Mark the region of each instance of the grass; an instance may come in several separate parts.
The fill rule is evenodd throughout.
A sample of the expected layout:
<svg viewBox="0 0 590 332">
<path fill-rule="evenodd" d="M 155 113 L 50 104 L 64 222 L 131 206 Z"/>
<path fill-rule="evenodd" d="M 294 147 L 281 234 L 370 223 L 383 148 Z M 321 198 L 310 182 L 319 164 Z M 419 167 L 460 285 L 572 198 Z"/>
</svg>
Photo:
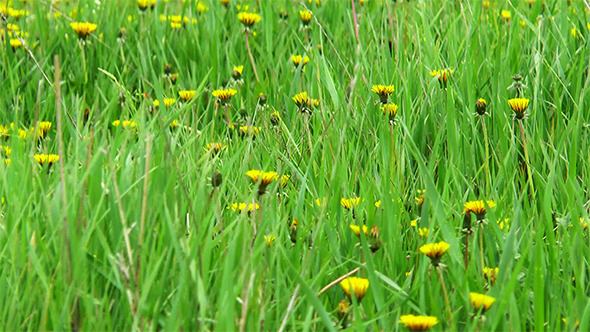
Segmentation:
<svg viewBox="0 0 590 332">
<path fill-rule="evenodd" d="M 354 1 L 358 34 L 350 1 L 233 1 L 227 9 L 218 0 L 202 0 L 207 9 L 200 13 L 195 2 L 159 1 L 153 10 L 140 11 L 135 1 L 61 1 L 55 5 L 42 1 L 0 1 L 4 18 L 0 23 L 0 107 L 3 149 L 0 173 L 2 204 L 0 218 L 0 330 L 339 330 L 403 330 L 399 318 L 407 314 L 436 316 L 440 322 L 432 330 L 559 330 L 590 329 L 588 217 L 589 133 L 589 9 L 584 1 L 493 1 L 488 9 L 479 1 Z M 319 294 L 322 288 L 355 269 L 371 283 L 361 303 L 352 298 L 346 325 L 338 319 L 337 306 L 346 296 L 338 283 Z M 494 200 L 498 206 L 488 209 L 483 227 L 474 223 L 467 269 L 464 263 L 463 204 L 473 200 Z M 451 244 L 440 265 L 450 307 L 446 307 L 438 273 L 419 247 L 439 240 Z M 286 186 L 274 180 L 262 197 L 245 173 L 254 168 L 291 176 Z M 259 80 L 255 79 L 236 5 L 263 16 L 248 37 Z M 381 112 L 378 96 L 370 90 L 377 83 L 396 87 L 389 100 L 400 106 L 394 124 Z M 526 120 L 515 120 L 507 101 L 516 96 L 512 75 L 522 75 L 523 97 L 530 99 Z M 238 91 L 227 108 L 234 129 L 225 122 L 225 108 L 212 97 L 212 91 L 229 85 Z M 470 304 L 469 292 L 484 293 L 497 299 L 489 311 L 477 313 Z M 302 114 L 291 98 L 303 90 L 320 103 L 309 115 Z M 70 26 L 70 21 L 93 22 L 99 27 L 82 43 Z M 372 254 L 375 238 L 369 234 L 356 237 L 349 225 L 377 226 L 382 246 Z M 59 154 L 59 163 L 40 166 L 32 156 L 42 153 Z M 235 202 L 258 202 L 260 210 L 239 213 L 229 208 Z M 433 69 L 454 69 L 445 85 L 429 74 Z M 302 27 L 298 12 L 307 8 L 314 14 L 307 30 Z M 494 285 L 482 275 L 484 266 L 500 268 Z M 291 55 L 310 56 L 304 71 L 291 63 Z M 353 212 L 341 206 L 340 199 L 361 197 Z M 186 15 L 188 22 L 173 30 L 169 15 Z M 240 125 L 261 127 L 259 135 L 239 135 Z M 244 65 L 241 85 L 230 80 L 234 66 Z M 35 129 L 39 121 L 51 121 L 51 129 L 41 138 Z M 487 100 L 487 116 L 475 115 L 477 98 Z M 14 27 L 16 23 L 26 47 L 13 48 Z M 203 149 L 215 141 L 227 147 L 215 155 Z M 112 125 L 115 120 L 134 120 L 136 130 Z M 26 17 L 10 17 L 7 7 L 28 10 Z M 222 173 L 222 185 L 214 189 L 211 182 L 214 170 Z M 196 90 L 188 103 L 179 98 L 178 90 Z M 166 63 L 178 77 L 174 85 L 165 70 Z M 295 242 L 291 241 L 293 219 L 298 220 Z M 267 96 L 266 106 L 257 105 L 260 92 Z M 279 112 L 280 122 L 273 125 L 270 113 Z M 163 106 L 165 97 L 177 99 L 170 107 Z M 430 231 L 424 239 L 417 231 L 425 226 Z M 501 16 L 502 9 L 512 13 L 509 21 Z M 269 247 L 265 235 L 276 236 Z M 422 208 L 416 202 L 424 189 Z M 281 8 L 289 18 L 280 19 Z"/>
</svg>

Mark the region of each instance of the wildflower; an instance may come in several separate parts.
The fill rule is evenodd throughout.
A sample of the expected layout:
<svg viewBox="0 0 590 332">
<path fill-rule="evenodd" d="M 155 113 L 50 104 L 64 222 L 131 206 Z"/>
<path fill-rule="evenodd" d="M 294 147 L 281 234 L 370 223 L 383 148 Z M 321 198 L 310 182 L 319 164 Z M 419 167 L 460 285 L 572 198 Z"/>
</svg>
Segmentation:
<svg viewBox="0 0 590 332">
<path fill-rule="evenodd" d="M 175 85 L 178 77 L 178 73 L 173 73 L 169 75 L 169 78 L 172 84 Z"/>
<path fill-rule="evenodd" d="M 379 200 L 375 202 L 374 205 L 374 206 L 378 208 L 380 207 L 382 203 L 381 200 Z"/>
<path fill-rule="evenodd" d="M 56 162 L 59 160 L 59 156 L 55 154 L 36 154 L 35 153 L 34 158 L 41 166 L 47 165 L 51 166 Z"/>
<path fill-rule="evenodd" d="M 437 78 L 441 86 L 442 87 L 446 87 L 448 79 L 453 72 L 454 72 L 453 69 L 448 68 L 446 69 L 432 70 L 429 74 L 435 78 Z"/>
<path fill-rule="evenodd" d="M 14 50 L 19 48 L 23 46 L 23 44 L 21 40 L 19 39 L 10 39 L 10 44 L 13 49 Z"/>
<path fill-rule="evenodd" d="M 402 315 L 399 322 L 401 323 L 411 331 L 426 331 L 435 325 L 439 323 L 437 317 L 431 316 L 416 316 L 411 314 L 409 315 Z"/>
<path fill-rule="evenodd" d="M 419 236 L 423 238 L 427 238 L 429 234 L 429 229 L 425 227 L 426 228 L 420 228 L 418 229 L 419 235 Z"/>
<path fill-rule="evenodd" d="M 0 156 L 1 154 L 3 158 L 7 158 L 11 155 L 12 151 L 10 147 L 8 146 L 0 146 Z"/>
<path fill-rule="evenodd" d="M 260 93 L 258 96 L 258 105 L 265 108 L 267 100 L 267 96 L 263 93 Z"/>
<path fill-rule="evenodd" d="M 317 205 L 321 207 L 326 205 L 327 200 L 324 196 L 323 198 L 317 198 L 315 201 Z"/>
<path fill-rule="evenodd" d="M 244 12 L 240 12 L 239 14 L 238 12 L 238 18 L 240 21 L 244 26 L 244 32 L 248 33 L 251 29 L 255 23 L 259 22 L 263 19 L 260 15 L 253 13 Z"/>
<path fill-rule="evenodd" d="M 502 231 L 505 227 L 508 231 L 510 227 L 509 222 L 510 219 L 509 218 L 505 218 L 503 221 L 499 220 L 497 220 L 498 227 L 499 227 Z"/>
<path fill-rule="evenodd" d="M 489 8 L 490 6 L 490 1 L 488 0 L 484 0 L 482 3 L 482 7 L 485 9 Z"/>
<path fill-rule="evenodd" d="M 260 132 L 262 128 L 261 127 L 245 126 L 240 126 L 238 132 L 241 137 L 251 136 L 251 137 L 255 138 Z"/>
<path fill-rule="evenodd" d="M 235 66 L 233 67 L 232 78 L 237 81 L 240 81 L 243 71 L 244 66 L 242 65 L 238 66 Z"/>
<path fill-rule="evenodd" d="M 8 166 L 11 164 L 11 159 L 7 158 L 5 160 L 4 158 L 5 165 Z"/>
<path fill-rule="evenodd" d="M 341 201 L 340 200 L 342 206 L 348 210 L 352 210 L 354 207 L 358 207 L 358 206 L 360 203 L 361 198 L 342 198 Z"/>
<path fill-rule="evenodd" d="M 196 92 L 195 90 L 183 90 L 178 92 L 181 99 L 186 102 L 190 100 L 195 96 Z"/>
<path fill-rule="evenodd" d="M 348 277 L 340 282 L 340 284 L 348 298 L 351 299 L 351 296 L 353 296 L 356 298 L 357 302 L 360 302 L 365 295 L 367 290 L 369 286 L 369 280 L 367 279 L 356 277 Z"/>
<path fill-rule="evenodd" d="M 84 40 L 88 37 L 88 35 L 97 29 L 98 25 L 96 24 L 91 23 L 87 22 L 72 22 L 70 25 L 72 28 L 76 33 L 78 35 L 79 39 Z"/>
<path fill-rule="evenodd" d="M 526 111 L 528 107 L 529 103 L 529 99 L 523 98 L 514 98 L 507 101 L 509 105 L 515 113 L 516 120 L 517 119 L 521 120 L 525 118 L 526 118 Z"/>
<path fill-rule="evenodd" d="M 478 114 L 481 116 L 485 115 L 486 113 L 487 103 L 485 99 L 481 98 L 477 100 L 475 105 L 477 114 Z"/>
<path fill-rule="evenodd" d="M 164 101 L 164 105 L 167 107 L 169 107 L 173 105 L 176 101 L 176 99 L 172 98 L 165 98 Z"/>
<path fill-rule="evenodd" d="M 199 1 L 197 4 L 196 12 L 199 14 L 203 14 L 205 12 L 209 10 L 209 7 L 205 5 L 202 1 Z"/>
<path fill-rule="evenodd" d="M 297 55 L 293 55 L 290 59 L 294 65 L 295 69 L 299 68 L 300 64 L 301 66 L 302 72 L 305 72 L 305 66 L 310 60 L 308 56 Z"/>
<path fill-rule="evenodd" d="M 579 221 L 583 229 L 586 230 L 588 227 L 589 226 L 588 223 L 587 219 L 586 219 L 582 217 L 581 218 L 580 216 Z"/>
<path fill-rule="evenodd" d="M 502 10 L 501 13 L 502 18 L 506 20 L 509 23 L 511 19 L 511 12 L 507 10 Z"/>
<path fill-rule="evenodd" d="M 430 258 L 432 263 L 435 267 L 439 265 L 441 257 L 443 256 L 446 251 L 450 248 L 450 244 L 443 241 L 438 243 L 434 243 L 426 244 L 420 247 L 420 251 Z"/>
<path fill-rule="evenodd" d="M 298 242 L 297 241 L 297 235 L 298 219 L 294 218 L 292 222 L 290 227 L 289 228 L 289 232 L 290 240 L 294 243 Z"/>
<path fill-rule="evenodd" d="M 483 272 L 484 277 L 489 280 L 489 281 L 492 286 L 495 282 L 496 281 L 499 270 L 499 269 L 497 266 L 496 268 L 484 267 Z"/>
<path fill-rule="evenodd" d="M 480 221 L 484 219 L 487 212 L 487 210 L 486 206 L 492 208 L 496 206 L 495 202 L 490 200 L 486 202 L 482 201 L 484 200 L 480 200 L 478 201 L 469 201 L 465 203 L 464 208 L 464 214 L 467 214 L 473 212 L 476 216 L 478 221 Z"/>
<path fill-rule="evenodd" d="M 230 208 L 234 211 L 236 211 L 240 213 L 243 211 L 247 211 L 249 213 L 259 209 L 259 204 L 257 203 L 247 203 L 244 202 L 240 203 L 234 203 L 230 206 L 227 208 L 230 209 Z"/>
<path fill-rule="evenodd" d="M 395 122 L 398 109 L 398 105 L 392 103 L 390 104 L 384 104 L 381 108 L 382 111 L 383 109 L 384 115 L 385 115 L 389 117 L 390 124 L 396 123 Z"/>
<path fill-rule="evenodd" d="M 231 97 L 237 93 L 237 90 L 233 89 L 229 88 L 231 89 L 222 89 L 216 90 L 212 92 L 212 95 L 217 98 L 219 102 L 223 105 L 224 105 L 228 104 Z"/>
<path fill-rule="evenodd" d="M 20 140 L 26 140 L 28 135 L 28 132 L 26 130 L 22 129 L 19 128 L 18 131 L 18 135 Z"/>
<path fill-rule="evenodd" d="M 149 6 L 152 10 L 155 6 L 156 2 L 156 0 L 137 0 L 137 4 L 140 10 L 143 11 L 145 11 Z"/>
<path fill-rule="evenodd" d="M 230 0 L 220 0 L 221 3 L 224 7 L 229 8 L 230 2 Z"/>
<path fill-rule="evenodd" d="M 271 171 L 269 172 L 258 170 L 251 170 L 245 173 L 255 184 L 259 184 L 258 194 L 263 195 L 266 191 L 267 186 L 272 182 L 278 179 L 279 175 L 275 172 Z"/>
<path fill-rule="evenodd" d="M 382 242 L 379 237 L 379 230 L 378 228 L 375 224 L 371 229 L 368 239 L 369 245 L 370 250 L 371 249 L 372 253 L 374 253 L 378 250 L 379 250 L 382 245 Z"/>
<path fill-rule="evenodd" d="M 414 219 L 410 221 L 410 226 L 413 227 L 417 227 L 417 221 L 418 220 Z"/>
<path fill-rule="evenodd" d="M 51 128 L 52 124 L 51 122 L 47 121 L 43 121 L 38 123 L 38 131 L 39 137 L 44 138 L 46 138 L 45 137 Z"/>
<path fill-rule="evenodd" d="M 337 311 L 339 319 L 340 320 L 344 322 L 346 319 L 348 315 L 350 310 L 350 306 L 348 302 L 345 300 L 343 300 L 339 302 L 337 309 Z"/>
<path fill-rule="evenodd" d="M 129 120 L 119 121 L 121 120 L 116 120 L 112 122 L 112 124 L 115 128 L 116 127 L 122 126 L 123 129 L 136 129 L 136 123 L 133 121 Z"/>
<path fill-rule="evenodd" d="M 279 18 L 284 21 L 288 20 L 289 15 L 287 11 L 283 9 L 280 9 L 279 14 Z"/>
<path fill-rule="evenodd" d="M 312 106 L 317 107 L 319 106 L 319 100 L 308 97 L 308 96 L 307 92 L 301 92 L 293 97 L 292 99 L 299 108 L 300 111 L 304 113 L 307 112 L 311 113 L 311 110 Z"/>
<path fill-rule="evenodd" d="M 350 225 L 350 229 L 352 230 L 355 235 L 360 237 L 360 228 L 362 227 L 355 225 Z M 364 234 L 367 235 L 368 233 L 368 227 L 365 225 L 363 225 L 362 228 Z"/>
<path fill-rule="evenodd" d="M 280 115 L 278 111 L 276 111 L 270 114 L 270 120 L 272 124 L 276 126 L 280 123 L 281 119 Z"/>
<path fill-rule="evenodd" d="M 481 309 L 483 314 L 484 313 L 492 306 L 496 299 L 490 296 L 483 294 L 472 292 L 470 292 L 470 302 L 473 307 L 477 310 L 479 311 Z"/>
<path fill-rule="evenodd" d="M 282 175 L 281 178 L 281 183 L 283 187 L 287 186 L 287 183 L 288 185 L 290 179 L 290 175 Z"/>
<path fill-rule="evenodd" d="M 273 235 L 264 235 L 264 239 L 266 243 L 267 247 L 271 247 L 272 244 L 275 240 L 275 236 Z"/>
<path fill-rule="evenodd" d="M 169 124 L 169 128 L 172 130 L 176 129 L 177 128 L 179 124 L 178 120 L 174 119 L 176 120 L 174 120 Z"/>
<path fill-rule="evenodd" d="M 214 189 L 215 188 L 219 187 L 222 183 L 222 178 L 223 180 L 222 174 L 218 171 L 214 171 L 212 175 L 211 182 L 212 185 Z"/>
<path fill-rule="evenodd" d="M 378 95 L 382 104 L 387 104 L 388 99 L 389 95 L 393 93 L 394 89 L 393 85 L 385 86 L 387 85 L 373 85 L 372 90 L 372 91 Z"/>
<path fill-rule="evenodd" d="M 208 143 L 206 147 L 202 148 L 208 153 L 212 153 L 216 154 L 225 149 L 226 149 L 226 146 L 222 143 Z"/>
<path fill-rule="evenodd" d="M 307 10 L 303 10 L 299 12 L 300 14 L 302 25 L 305 27 L 307 27 L 311 20 L 313 16 L 312 12 Z"/>
</svg>

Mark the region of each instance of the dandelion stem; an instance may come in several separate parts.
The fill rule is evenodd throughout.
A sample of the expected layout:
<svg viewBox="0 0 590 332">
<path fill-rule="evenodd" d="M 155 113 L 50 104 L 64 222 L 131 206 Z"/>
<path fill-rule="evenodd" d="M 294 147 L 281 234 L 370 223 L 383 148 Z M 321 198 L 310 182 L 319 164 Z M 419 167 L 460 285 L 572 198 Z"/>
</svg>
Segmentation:
<svg viewBox="0 0 590 332">
<path fill-rule="evenodd" d="M 469 234 L 465 234 L 465 246 L 464 261 L 465 269 L 467 270 L 469 266 L 468 261 L 469 263 Z"/>
<path fill-rule="evenodd" d="M 481 119 L 484 137 L 485 155 L 485 161 L 484 166 L 486 179 L 486 195 L 491 190 L 490 185 L 491 176 L 490 172 L 489 163 L 490 158 L 489 151 L 489 142 L 487 132 L 487 128 L 486 128 L 484 116 L 480 116 Z"/>
<path fill-rule="evenodd" d="M 436 266 L 435 268 L 439 277 L 444 298 L 449 317 L 449 326 L 453 327 L 452 318 L 452 313 L 449 301 L 448 296 L 444 282 L 443 276 L 442 273 L 440 266 Z"/>
<path fill-rule="evenodd" d="M 526 141 L 525 131 L 521 120 L 518 121 L 520 127 L 522 140 L 522 144 L 525 160 L 527 176 L 527 181 L 529 184 L 531 190 L 531 194 L 533 193 L 533 189 L 534 189 L 532 181 L 532 177 L 529 166 L 529 159 Z"/>
<path fill-rule="evenodd" d="M 313 148 L 309 126 L 309 122 L 307 112 L 304 116 L 304 118 L 306 130 L 308 140 L 309 148 L 309 155 L 310 157 L 313 149 Z"/>
<path fill-rule="evenodd" d="M 249 43 L 249 35 L 246 31 L 245 36 L 246 34 L 246 45 L 248 53 L 255 77 L 258 83 L 260 80 L 255 66 Z"/>
<path fill-rule="evenodd" d="M 481 271 L 483 272 L 484 267 L 484 263 L 483 244 L 483 223 L 480 222 L 479 233 L 478 231 L 479 241 L 480 260 Z"/>
</svg>

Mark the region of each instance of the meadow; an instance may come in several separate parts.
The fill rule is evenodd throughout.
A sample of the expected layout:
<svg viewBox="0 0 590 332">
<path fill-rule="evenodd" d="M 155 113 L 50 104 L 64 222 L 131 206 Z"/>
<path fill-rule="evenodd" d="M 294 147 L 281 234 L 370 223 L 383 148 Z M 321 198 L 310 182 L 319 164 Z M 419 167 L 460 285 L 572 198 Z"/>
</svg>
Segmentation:
<svg viewBox="0 0 590 332">
<path fill-rule="evenodd" d="M 590 123 L 590 3 L 586 0 L 397 1 L 389 0 L 0 0 L 0 304 L 0 330 L 330 331 L 509 330 L 590 331 L 589 229 Z"/>
</svg>

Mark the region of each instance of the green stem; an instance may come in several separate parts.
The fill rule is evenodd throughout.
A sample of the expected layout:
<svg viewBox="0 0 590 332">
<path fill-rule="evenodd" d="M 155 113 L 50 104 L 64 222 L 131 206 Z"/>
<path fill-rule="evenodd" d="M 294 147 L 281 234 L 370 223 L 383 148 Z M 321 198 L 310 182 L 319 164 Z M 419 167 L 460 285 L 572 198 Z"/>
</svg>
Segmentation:
<svg viewBox="0 0 590 332">
<path fill-rule="evenodd" d="M 255 66 L 249 43 L 249 33 L 247 32 L 245 33 L 246 37 L 246 44 L 248 53 L 255 77 L 258 83 L 260 80 Z"/>
<path fill-rule="evenodd" d="M 443 293 L 444 298 L 446 307 L 449 317 L 449 321 L 448 323 L 451 328 L 451 330 L 453 330 L 452 325 L 453 327 L 453 322 L 452 313 L 446 289 L 440 266 L 436 266 L 435 268 L 439 277 L 440 282 Z"/>
<path fill-rule="evenodd" d="M 485 160 L 484 167 L 486 175 L 486 195 L 490 192 L 491 188 L 490 189 L 491 175 L 489 165 L 490 156 L 489 151 L 489 142 L 487 133 L 487 129 L 485 124 L 485 120 L 483 116 L 482 115 L 481 119 L 484 136 L 485 152 Z"/>
</svg>

